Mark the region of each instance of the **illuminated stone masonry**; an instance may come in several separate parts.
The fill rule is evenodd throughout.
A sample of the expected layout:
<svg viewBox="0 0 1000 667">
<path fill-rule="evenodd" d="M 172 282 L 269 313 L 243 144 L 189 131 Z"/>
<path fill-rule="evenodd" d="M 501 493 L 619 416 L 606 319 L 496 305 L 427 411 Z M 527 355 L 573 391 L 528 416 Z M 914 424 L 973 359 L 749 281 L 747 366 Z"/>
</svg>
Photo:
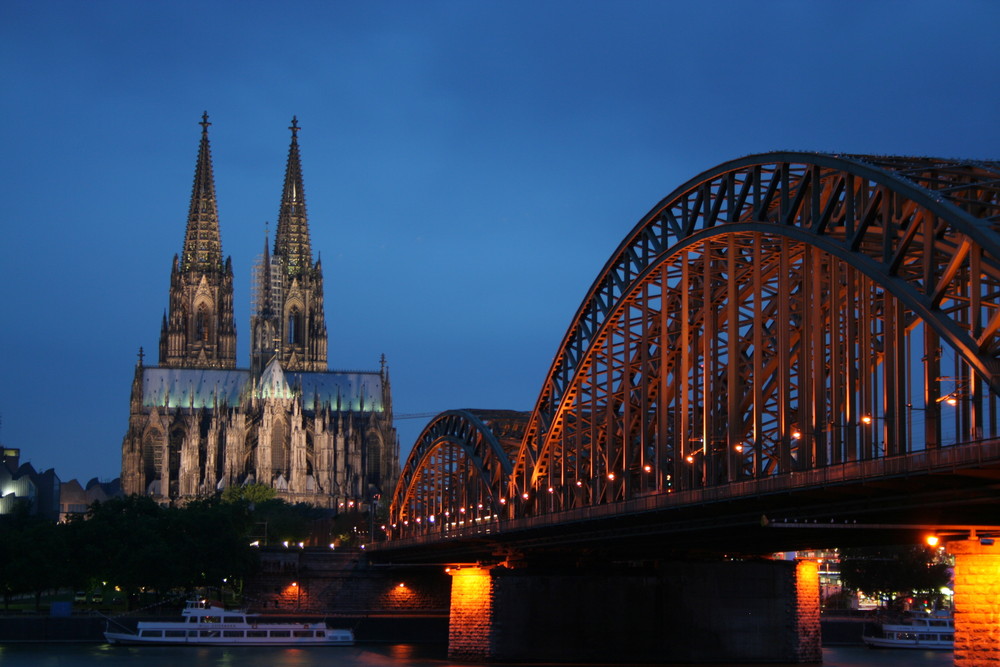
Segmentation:
<svg viewBox="0 0 1000 667">
<path fill-rule="evenodd" d="M 126 494 L 146 494 L 167 505 L 210 496 L 230 486 L 257 483 L 274 488 L 278 498 L 336 509 L 369 504 L 379 493 L 391 491 L 399 474 L 397 434 L 394 429 L 389 375 L 384 356 L 377 371 L 329 371 L 327 364 L 328 339 L 324 313 L 322 266 L 312 256 L 297 134 L 301 130 L 294 118 L 273 253 L 266 242 L 253 272 L 250 368 L 237 369 L 232 260 L 223 256 L 208 132 L 209 122 L 205 113 L 182 254 L 173 258 L 168 303 L 161 327 L 158 366 L 146 366 L 141 349 L 133 380 L 128 430 L 122 444 L 122 488 Z"/>
<path fill-rule="evenodd" d="M 947 543 L 947 550 L 955 557 L 954 578 L 955 645 L 954 652 L 954 664 L 958 667 L 1000 667 L 1000 613 L 997 602 L 1000 598 L 1000 546 L 991 538 L 951 542 Z"/>
</svg>

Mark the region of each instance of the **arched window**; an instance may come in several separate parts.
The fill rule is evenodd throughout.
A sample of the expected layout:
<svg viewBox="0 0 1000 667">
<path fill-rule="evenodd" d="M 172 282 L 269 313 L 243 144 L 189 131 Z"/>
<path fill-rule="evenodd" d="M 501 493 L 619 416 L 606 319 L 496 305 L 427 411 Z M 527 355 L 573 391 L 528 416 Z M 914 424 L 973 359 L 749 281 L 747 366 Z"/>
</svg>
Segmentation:
<svg viewBox="0 0 1000 667">
<path fill-rule="evenodd" d="M 163 450 L 161 436 L 160 432 L 152 431 L 144 436 L 142 447 L 144 489 L 148 486 L 150 482 L 160 478 L 162 470 L 162 462 Z"/>
<path fill-rule="evenodd" d="M 276 420 L 273 425 L 271 436 L 272 471 L 275 475 L 280 472 L 288 476 L 290 471 L 289 460 L 290 454 L 289 447 L 290 445 L 288 431 L 286 425 L 281 420 Z"/>
<path fill-rule="evenodd" d="M 185 438 L 185 431 L 181 428 L 174 428 L 170 434 L 168 448 L 167 473 L 169 477 L 169 497 L 174 498 L 178 497 L 180 491 L 179 484 L 179 480 L 181 469 L 181 452 Z"/>
<path fill-rule="evenodd" d="M 287 330 L 287 343 L 298 345 L 302 345 L 302 315 L 298 307 L 294 306 L 289 310 Z"/>
<path fill-rule="evenodd" d="M 208 342 L 210 338 L 210 325 L 209 316 L 205 305 L 201 304 L 198 308 L 195 320 L 195 340 L 202 342 Z"/>
</svg>

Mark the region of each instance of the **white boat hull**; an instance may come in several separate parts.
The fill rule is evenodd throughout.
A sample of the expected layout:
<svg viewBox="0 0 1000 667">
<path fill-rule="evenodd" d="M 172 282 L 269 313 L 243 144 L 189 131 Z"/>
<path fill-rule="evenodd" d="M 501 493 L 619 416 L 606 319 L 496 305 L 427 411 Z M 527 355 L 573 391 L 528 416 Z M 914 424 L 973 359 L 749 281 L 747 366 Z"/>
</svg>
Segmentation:
<svg viewBox="0 0 1000 667">
<path fill-rule="evenodd" d="M 349 646 L 354 644 L 353 636 L 338 634 L 320 637 L 274 637 L 270 636 L 262 637 L 191 636 L 179 637 L 149 637 L 134 633 L 116 632 L 106 631 L 104 635 L 109 643 L 124 645 L 181 645 L 204 646 Z"/>
<path fill-rule="evenodd" d="M 863 636 L 862 639 L 868 646 L 875 648 L 899 648 L 929 650 L 953 650 L 954 646 L 953 642 L 934 640 L 924 640 L 914 639 L 910 640 L 898 639 L 891 639 L 875 637 Z"/>
<path fill-rule="evenodd" d="M 135 632 L 112 631 L 110 626 L 104 634 L 110 644 L 149 645 L 240 646 L 349 646 L 355 643 L 352 630 L 330 628 L 324 623 L 295 623 L 264 618 L 257 614 L 248 614 L 241 610 L 229 610 L 203 599 L 188 600 L 182 614 L 183 620 L 179 622 L 167 621 L 140 621 Z"/>
</svg>

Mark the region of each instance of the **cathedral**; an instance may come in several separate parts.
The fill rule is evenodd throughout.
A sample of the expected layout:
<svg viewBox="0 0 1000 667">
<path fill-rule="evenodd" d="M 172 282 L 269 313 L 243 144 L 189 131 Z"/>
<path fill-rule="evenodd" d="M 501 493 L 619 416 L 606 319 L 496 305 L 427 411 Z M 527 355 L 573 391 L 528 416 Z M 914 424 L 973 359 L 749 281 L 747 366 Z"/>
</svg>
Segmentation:
<svg viewBox="0 0 1000 667">
<path fill-rule="evenodd" d="M 389 375 L 383 356 L 377 372 L 328 371 L 321 261 L 313 261 L 298 142 L 299 125 L 294 118 L 273 251 L 266 240 L 252 275 L 249 368 L 237 368 L 232 259 L 223 256 L 208 132 L 208 115 L 204 115 L 182 253 L 173 257 L 167 310 L 162 321 L 157 366 L 146 366 L 141 348 L 132 386 L 128 430 L 122 443 L 122 488 L 126 494 L 147 494 L 162 503 L 176 504 L 212 495 L 228 486 L 262 483 L 275 489 L 280 499 L 338 509 L 366 506 L 379 493 L 390 494 L 399 473 L 399 445 L 393 422 Z"/>
</svg>

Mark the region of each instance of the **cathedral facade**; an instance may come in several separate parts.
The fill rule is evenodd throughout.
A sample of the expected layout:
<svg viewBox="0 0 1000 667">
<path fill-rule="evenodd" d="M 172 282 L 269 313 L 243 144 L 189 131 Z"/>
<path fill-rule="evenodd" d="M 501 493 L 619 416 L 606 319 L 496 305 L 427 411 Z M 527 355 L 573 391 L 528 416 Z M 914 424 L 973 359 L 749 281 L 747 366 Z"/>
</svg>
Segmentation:
<svg viewBox="0 0 1000 667">
<path fill-rule="evenodd" d="M 377 372 L 329 371 L 321 262 L 313 262 L 298 142 L 299 126 L 294 118 L 273 251 L 265 239 L 264 252 L 253 268 L 249 368 L 237 368 L 232 259 L 223 257 L 206 113 L 204 117 L 183 249 L 172 261 L 168 306 L 161 325 L 158 366 L 146 366 L 141 349 L 132 385 L 129 424 L 122 446 L 122 488 L 126 494 L 147 494 L 162 503 L 177 503 L 214 494 L 228 486 L 261 483 L 276 489 L 277 498 L 331 508 L 366 506 L 380 492 L 390 493 L 399 475 L 398 439 L 394 428 L 389 376 L 384 357 Z"/>
</svg>

